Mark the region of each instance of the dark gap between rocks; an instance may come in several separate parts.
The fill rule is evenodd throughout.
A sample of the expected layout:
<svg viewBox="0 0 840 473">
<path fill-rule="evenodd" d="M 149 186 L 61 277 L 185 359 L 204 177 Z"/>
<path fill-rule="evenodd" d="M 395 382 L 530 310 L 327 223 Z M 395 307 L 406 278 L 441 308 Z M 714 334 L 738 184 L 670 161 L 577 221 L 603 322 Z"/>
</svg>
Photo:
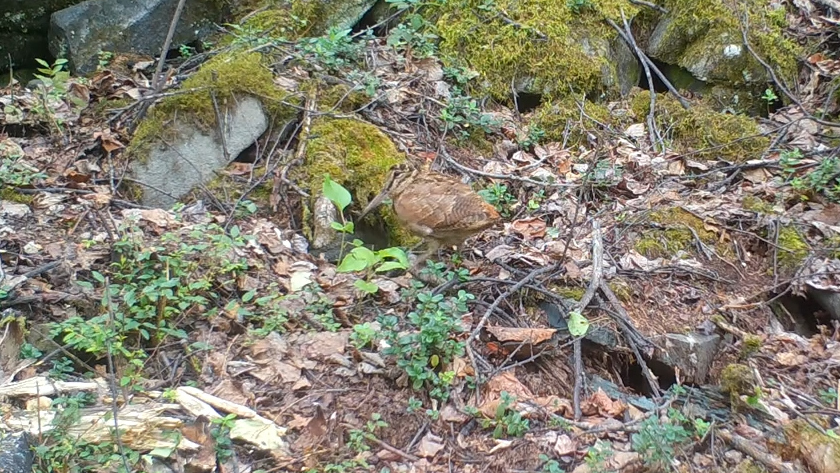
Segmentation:
<svg viewBox="0 0 840 473">
<path fill-rule="evenodd" d="M 542 99 L 542 94 L 536 94 L 532 93 L 518 92 L 516 99 L 517 111 L 520 113 L 527 113 L 532 111 L 538 107 L 541 103 Z"/>
<path fill-rule="evenodd" d="M 819 333 L 819 325 L 825 325 L 831 326 L 829 314 L 825 311 L 817 301 L 810 297 L 803 297 L 790 294 L 787 294 L 770 304 L 771 310 L 785 330 L 794 332 L 804 337 L 809 338 Z"/>
<path fill-rule="evenodd" d="M 631 389 L 637 393 L 648 397 L 654 394 L 651 390 L 639 364 L 631 357 L 623 356 L 615 359 L 620 364 L 619 369 L 624 386 Z M 668 389 L 676 383 L 676 375 L 673 368 L 659 361 L 647 359 L 645 363 L 658 380 L 659 388 L 664 391 Z"/>
</svg>

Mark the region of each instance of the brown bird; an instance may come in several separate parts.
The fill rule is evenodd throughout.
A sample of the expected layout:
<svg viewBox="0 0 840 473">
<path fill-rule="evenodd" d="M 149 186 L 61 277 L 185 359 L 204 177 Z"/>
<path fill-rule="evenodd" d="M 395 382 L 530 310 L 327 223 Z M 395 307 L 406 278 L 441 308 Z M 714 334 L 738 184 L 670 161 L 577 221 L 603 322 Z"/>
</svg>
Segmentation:
<svg viewBox="0 0 840 473">
<path fill-rule="evenodd" d="M 390 197 L 398 220 L 414 234 L 424 238 L 429 244 L 427 251 L 416 260 L 412 269 L 413 273 L 434 252 L 442 247 L 460 245 L 469 237 L 495 225 L 501 220 L 499 212 L 466 184 L 450 176 L 434 172 L 420 170 L 406 164 L 398 164 L 391 168 L 383 191 L 373 199 L 360 215 L 361 219 L 384 201 L 386 197 Z"/>
</svg>

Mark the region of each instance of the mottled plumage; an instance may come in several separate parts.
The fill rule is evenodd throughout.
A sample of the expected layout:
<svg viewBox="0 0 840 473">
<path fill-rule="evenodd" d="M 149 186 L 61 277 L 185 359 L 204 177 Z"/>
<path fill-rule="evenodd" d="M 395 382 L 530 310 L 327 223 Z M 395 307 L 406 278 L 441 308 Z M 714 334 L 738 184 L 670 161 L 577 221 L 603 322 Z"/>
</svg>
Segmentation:
<svg viewBox="0 0 840 473">
<path fill-rule="evenodd" d="M 460 245 L 469 237 L 495 225 L 501 218 L 496 209 L 475 192 L 466 184 L 450 176 L 438 173 L 418 170 L 404 163 L 393 167 L 390 172 L 383 191 L 363 210 L 360 219 L 380 204 L 387 197 L 391 198 L 396 216 L 411 232 L 429 241 L 429 249 L 414 262 L 416 268 L 435 251 L 444 246 Z"/>
</svg>

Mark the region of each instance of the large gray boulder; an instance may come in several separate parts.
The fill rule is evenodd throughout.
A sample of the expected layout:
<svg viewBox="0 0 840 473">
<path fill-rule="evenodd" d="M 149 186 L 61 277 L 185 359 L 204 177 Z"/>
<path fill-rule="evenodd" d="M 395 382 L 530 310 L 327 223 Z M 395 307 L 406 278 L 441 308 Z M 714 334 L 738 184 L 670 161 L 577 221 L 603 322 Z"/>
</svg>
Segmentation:
<svg viewBox="0 0 840 473">
<path fill-rule="evenodd" d="M 54 13 L 51 18 L 49 36 L 49 49 L 55 57 L 67 57 L 72 72 L 79 74 L 88 74 L 97 68 L 100 52 L 131 53 L 146 55 L 159 54 L 179 0 L 136 0 L 129 2 L 122 0 L 89 0 Z M 212 30 L 213 22 L 220 21 L 220 12 L 216 6 L 219 2 L 211 0 L 187 0 L 177 26 L 171 47 L 194 41 L 203 37 Z"/>
<path fill-rule="evenodd" d="M 188 121 L 180 121 L 175 124 L 174 141 L 162 139 L 151 147 L 148 156 L 134 162 L 131 167 L 132 177 L 143 186 L 142 204 L 150 207 L 169 208 L 195 187 L 207 183 L 215 177 L 217 171 L 225 167 L 244 150 L 252 144 L 264 133 L 268 126 L 268 118 L 259 100 L 253 97 L 247 96 L 235 101 L 227 111 L 227 115 L 224 119 L 224 137 L 219 136 L 218 128 L 210 133 Z"/>
</svg>

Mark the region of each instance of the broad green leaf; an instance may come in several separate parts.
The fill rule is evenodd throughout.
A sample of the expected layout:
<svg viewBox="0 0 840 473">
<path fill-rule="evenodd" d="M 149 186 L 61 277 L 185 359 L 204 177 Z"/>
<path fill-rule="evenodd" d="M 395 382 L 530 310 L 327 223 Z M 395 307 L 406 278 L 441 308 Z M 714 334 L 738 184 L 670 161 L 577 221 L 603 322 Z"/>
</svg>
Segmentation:
<svg viewBox="0 0 840 473">
<path fill-rule="evenodd" d="M 347 272 L 360 271 L 372 266 L 378 261 L 376 254 L 368 248 L 360 246 L 355 248 L 344 258 L 339 266 L 338 265 L 337 271 L 342 272 Z"/>
<path fill-rule="evenodd" d="M 337 272 L 352 272 L 364 270 L 367 266 L 367 263 L 363 260 L 360 259 L 353 254 L 347 254 L 337 268 Z"/>
<path fill-rule="evenodd" d="M 403 268 L 407 268 L 409 265 L 409 261 L 405 251 L 398 247 L 390 247 L 379 251 L 378 254 L 381 258 L 387 257 L 394 258 L 401 264 Z"/>
<path fill-rule="evenodd" d="M 371 294 L 376 293 L 380 288 L 374 283 L 366 281 L 361 279 L 357 279 L 354 283 L 354 286 L 358 289 L 366 293 Z"/>
<path fill-rule="evenodd" d="M 396 261 L 388 261 L 383 263 L 378 267 L 377 266 L 376 272 L 384 272 L 389 271 L 395 269 L 406 269 L 408 266 Z"/>
<path fill-rule="evenodd" d="M 341 185 L 331 180 L 329 174 L 324 175 L 323 190 L 323 194 L 331 201 L 342 211 L 349 205 L 352 199 L 351 194 Z"/>
<path fill-rule="evenodd" d="M 574 311 L 569 314 L 568 326 L 570 334 L 575 337 L 580 337 L 586 334 L 588 330 L 590 324 L 588 320 L 578 311 Z"/>
</svg>

